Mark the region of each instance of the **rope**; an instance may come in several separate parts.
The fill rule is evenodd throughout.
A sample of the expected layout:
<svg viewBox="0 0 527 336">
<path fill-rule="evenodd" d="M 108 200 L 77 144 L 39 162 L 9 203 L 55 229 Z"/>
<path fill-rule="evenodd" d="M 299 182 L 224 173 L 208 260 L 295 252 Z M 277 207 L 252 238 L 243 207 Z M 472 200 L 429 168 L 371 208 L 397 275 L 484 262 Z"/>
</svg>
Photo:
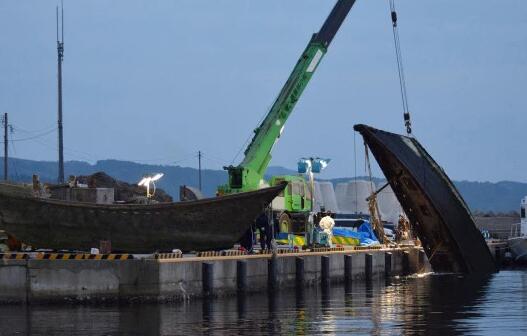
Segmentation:
<svg viewBox="0 0 527 336">
<path fill-rule="evenodd" d="M 356 138 L 356 132 L 353 132 L 354 136 L 353 140 L 354 140 L 354 178 L 355 184 L 357 181 L 357 157 Z M 355 191 L 355 213 L 358 213 L 358 189 L 356 186 Z"/>
<path fill-rule="evenodd" d="M 397 13 L 395 7 L 395 0 L 389 0 L 390 10 L 391 14 L 392 26 L 397 65 L 399 80 L 401 97 L 402 101 L 403 109 L 404 124 L 408 135 L 411 135 L 412 131 L 411 124 L 406 85 L 406 81 L 404 71 L 399 35 L 397 23 Z"/>
<path fill-rule="evenodd" d="M 377 201 L 377 196 L 376 194 L 373 181 L 369 156 L 369 151 L 366 143 L 364 143 L 365 149 L 365 159 L 369 177 L 370 183 L 370 187 L 371 195 L 367 198 L 371 222 L 373 226 L 373 229 L 377 236 L 381 244 L 387 243 L 387 238 L 384 232 L 384 230 Z"/>
</svg>

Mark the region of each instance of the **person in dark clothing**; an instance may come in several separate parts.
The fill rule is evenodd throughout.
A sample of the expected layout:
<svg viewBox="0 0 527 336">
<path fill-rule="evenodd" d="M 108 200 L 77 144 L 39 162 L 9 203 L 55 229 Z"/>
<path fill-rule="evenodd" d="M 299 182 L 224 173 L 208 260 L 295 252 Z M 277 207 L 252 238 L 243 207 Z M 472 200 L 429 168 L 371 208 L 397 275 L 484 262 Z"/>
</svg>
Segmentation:
<svg viewBox="0 0 527 336">
<path fill-rule="evenodd" d="M 263 211 L 257 218 L 255 222 L 256 226 L 256 227 L 260 232 L 260 244 L 262 249 L 271 249 L 271 243 L 273 236 L 271 225 L 269 222 L 269 219 L 266 213 L 266 211 Z"/>
<path fill-rule="evenodd" d="M 254 223 L 246 232 L 239 242 L 242 247 L 249 253 L 253 253 L 254 241 Z"/>
</svg>

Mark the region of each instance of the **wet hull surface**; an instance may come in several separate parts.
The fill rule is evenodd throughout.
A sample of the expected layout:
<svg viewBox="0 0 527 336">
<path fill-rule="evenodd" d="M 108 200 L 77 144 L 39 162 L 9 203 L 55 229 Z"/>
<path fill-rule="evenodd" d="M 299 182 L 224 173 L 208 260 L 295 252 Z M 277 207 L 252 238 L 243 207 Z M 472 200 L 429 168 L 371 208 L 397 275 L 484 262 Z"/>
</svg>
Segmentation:
<svg viewBox="0 0 527 336">
<path fill-rule="evenodd" d="M 464 201 L 446 174 L 420 144 L 417 140 L 404 136 L 379 130 L 365 125 L 356 125 L 354 129 L 361 134 L 389 182 L 420 240 L 435 272 L 476 273 L 491 273 L 497 271 L 494 260 Z"/>
<path fill-rule="evenodd" d="M 282 185 L 255 191 L 194 201 L 148 205 L 98 205 L 37 198 L 12 186 L 0 185 L 0 228 L 11 234 L 19 240 L 35 248 L 83 250 L 99 246 L 100 240 L 110 240 L 113 251 L 124 251 L 132 253 L 146 253 L 176 249 L 191 251 L 230 248 L 240 239 L 261 212 L 284 187 Z"/>
</svg>

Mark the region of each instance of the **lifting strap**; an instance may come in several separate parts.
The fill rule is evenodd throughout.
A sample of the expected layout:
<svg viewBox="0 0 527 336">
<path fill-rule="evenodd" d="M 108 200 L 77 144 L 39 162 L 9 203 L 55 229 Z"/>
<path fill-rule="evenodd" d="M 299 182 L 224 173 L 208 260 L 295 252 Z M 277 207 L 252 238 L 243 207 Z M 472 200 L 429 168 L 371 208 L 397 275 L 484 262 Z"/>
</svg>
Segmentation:
<svg viewBox="0 0 527 336">
<path fill-rule="evenodd" d="M 400 44 L 397 22 L 397 13 L 395 9 L 395 0 L 389 0 L 391 16 L 393 33 L 394 42 L 396 55 L 396 59 L 399 78 L 400 87 L 402 103 L 403 107 L 404 125 L 405 125 L 407 134 L 411 136 L 412 129 L 409 110 L 405 77 L 401 51 Z"/>
<path fill-rule="evenodd" d="M 374 191 L 375 187 L 373 182 L 370 161 L 369 156 L 369 152 L 366 142 L 365 145 L 365 163 L 367 171 L 369 176 L 370 185 L 370 189 L 371 195 L 365 200 L 368 202 L 368 206 L 370 214 L 370 219 L 372 227 L 380 243 L 385 244 L 389 242 L 385 234 L 379 209 L 377 201 L 377 192 Z M 384 189 L 387 186 L 383 186 Z"/>
</svg>

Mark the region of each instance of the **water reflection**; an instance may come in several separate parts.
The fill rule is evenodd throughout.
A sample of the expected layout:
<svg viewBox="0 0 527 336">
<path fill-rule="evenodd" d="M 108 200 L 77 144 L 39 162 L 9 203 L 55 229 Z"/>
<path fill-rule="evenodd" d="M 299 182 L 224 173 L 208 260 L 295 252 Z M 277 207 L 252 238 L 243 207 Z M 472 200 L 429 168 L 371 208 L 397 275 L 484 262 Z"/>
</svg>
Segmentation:
<svg viewBox="0 0 527 336">
<path fill-rule="evenodd" d="M 455 276 L 432 276 L 423 280 L 414 282 L 419 286 L 413 286 L 417 292 L 411 303 L 414 306 L 404 314 L 410 318 L 404 320 L 403 329 L 410 332 L 415 330 L 429 334 L 434 334 L 446 332 L 452 334 L 456 332 L 461 333 L 476 332 L 471 325 L 465 322 L 468 320 L 476 320 L 481 317 L 476 307 L 484 300 L 490 278 L 463 278 Z M 403 296 L 410 296 L 410 292 Z"/>
<path fill-rule="evenodd" d="M 336 335 L 349 333 L 381 335 L 388 334 L 484 334 L 499 331 L 504 334 L 525 334 L 527 330 L 527 271 L 504 271 L 492 277 L 480 279 L 452 276 L 434 275 L 423 278 L 403 278 L 390 281 L 352 282 L 341 285 L 318 286 L 305 289 L 283 289 L 273 294 L 241 295 L 221 299 L 165 304 L 135 304 L 102 306 L 88 305 L 64 305 L 0 306 L 0 334 L 63 335 L 170 335 L 178 334 L 207 335 L 248 335 L 289 334 L 303 335 L 320 334 Z"/>
</svg>

